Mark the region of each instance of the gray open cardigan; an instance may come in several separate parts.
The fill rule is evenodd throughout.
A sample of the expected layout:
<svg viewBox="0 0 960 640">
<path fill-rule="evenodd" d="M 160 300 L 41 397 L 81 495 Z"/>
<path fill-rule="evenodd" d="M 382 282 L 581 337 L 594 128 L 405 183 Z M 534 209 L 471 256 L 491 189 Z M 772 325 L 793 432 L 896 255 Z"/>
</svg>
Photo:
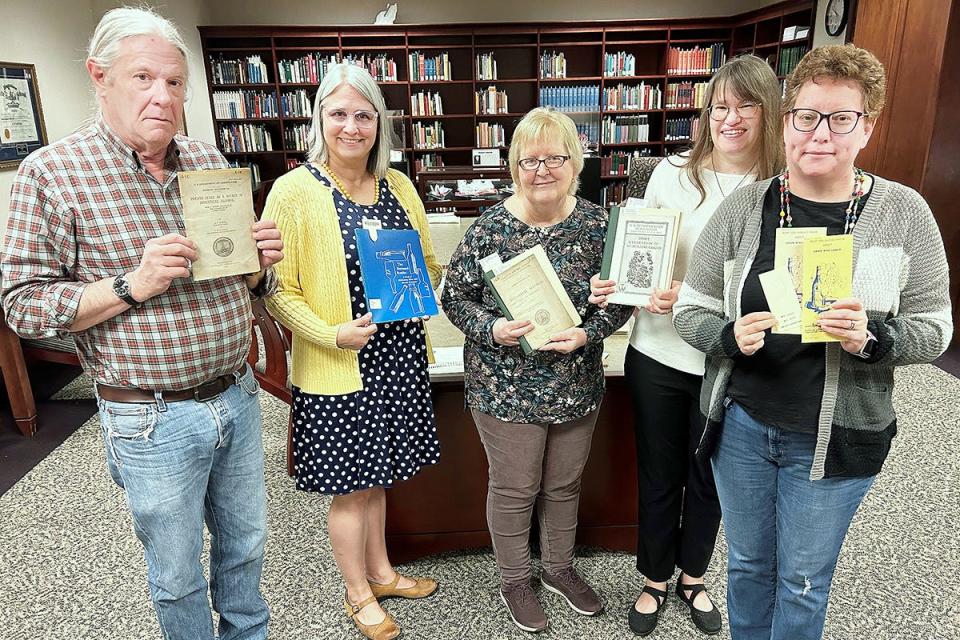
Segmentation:
<svg viewBox="0 0 960 640">
<path fill-rule="evenodd" d="M 894 366 L 929 362 L 941 355 L 951 341 L 952 325 L 947 263 L 941 235 L 928 205 L 916 191 L 898 183 L 874 176 L 873 188 L 853 233 L 854 251 L 853 293 L 864 303 L 871 329 L 880 344 L 869 362 L 843 351 L 837 342 L 825 344 L 826 369 L 815 453 L 809 477 L 813 480 L 835 476 L 867 476 L 879 473 L 896 431 L 896 416 L 892 404 L 893 370 Z M 733 323 L 740 315 L 741 290 L 759 246 L 762 208 L 772 178 L 743 187 L 724 200 L 698 239 L 674 312 L 674 324 L 681 338 L 708 356 L 701 394 L 701 409 L 708 423 L 697 455 L 710 455 L 723 423 L 726 389 L 736 358 L 742 357 L 732 332 Z"/>
</svg>

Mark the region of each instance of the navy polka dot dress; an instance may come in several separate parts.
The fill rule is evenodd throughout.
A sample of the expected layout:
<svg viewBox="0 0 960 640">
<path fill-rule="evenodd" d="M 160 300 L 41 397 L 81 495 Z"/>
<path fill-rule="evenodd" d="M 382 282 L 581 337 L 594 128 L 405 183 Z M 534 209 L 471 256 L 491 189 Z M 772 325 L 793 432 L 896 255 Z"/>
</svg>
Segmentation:
<svg viewBox="0 0 960 640">
<path fill-rule="evenodd" d="M 297 487 L 302 490 L 338 495 L 375 487 L 390 487 L 394 482 L 410 479 L 423 466 L 438 463 L 439 453 L 423 330 L 421 323 L 399 321 L 378 324 L 378 330 L 359 354 L 359 366 L 363 384 L 362 391 L 341 395 L 313 395 L 293 387 L 294 465 Z M 361 217 L 378 218 L 385 229 L 411 229 L 407 215 L 388 187 L 387 180 L 380 179 L 378 201 L 373 205 L 359 205 L 347 199 L 335 187 L 333 195 L 340 221 L 354 319 L 367 314 L 360 267 L 354 236 L 354 230 L 361 227 Z M 329 181 L 314 167 L 307 165 L 315 177 L 329 187 Z"/>
</svg>

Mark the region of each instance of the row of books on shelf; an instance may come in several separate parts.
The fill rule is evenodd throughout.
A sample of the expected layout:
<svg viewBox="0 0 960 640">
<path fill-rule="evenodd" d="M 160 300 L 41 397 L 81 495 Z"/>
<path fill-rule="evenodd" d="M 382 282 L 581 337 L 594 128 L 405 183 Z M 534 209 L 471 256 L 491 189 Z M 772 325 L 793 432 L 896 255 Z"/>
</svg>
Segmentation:
<svg viewBox="0 0 960 640">
<path fill-rule="evenodd" d="M 644 142 L 648 142 L 650 132 L 649 115 L 631 115 L 625 116 L 604 117 L 602 121 L 602 144 L 614 144 Z"/>
<path fill-rule="evenodd" d="M 240 91 L 216 91 L 212 94 L 215 117 L 219 119 L 258 118 L 274 118 L 278 116 L 278 106 L 276 94 L 271 92 L 248 90 Z"/>
<path fill-rule="evenodd" d="M 294 83 L 303 84 L 318 84 L 322 80 L 330 66 L 339 63 L 338 55 L 332 54 L 325 55 L 317 52 L 307 54 L 299 58 L 282 60 L 277 63 L 279 83 L 284 84 Z"/>
<path fill-rule="evenodd" d="M 509 113 L 509 103 L 506 91 L 498 91 L 496 85 L 491 85 L 485 90 L 476 92 L 475 99 L 474 110 L 476 114 L 502 114 Z"/>
<path fill-rule="evenodd" d="M 666 93 L 666 108 L 670 109 L 677 108 L 700 108 L 704 106 L 704 99 L 708 82 L 680 82 L 678 83 L 668 83 Z"/>
<path fill-rule="evenodd" d="M 273 147 L 271 134 L 262 124 L 235 123 L 227 125 L 219 125 L 218 130 L 218 136 L 221 150 L 226 153 L 236 153 L 272 151 Z"/>
<path fill-rule="evenodd" d="M 210 56 L 211 83 L 216 84 L 246 84 L 269 83 L 268 70 L 260 55 L 251 55 L 235 59 L 226 59 L 222 57 Z"/>
<path fill-rule="evenodd" d="M 299 89 L 292 92 L 281 94 L 280 109 L 284 117 L 312 117 L 313 113 L 313 103 L 305 89 Z"/>
<path fill-rule="evenodd" d="M 623 152 L 614 152 L 601 158 L 601 175 L 610 176 L 627 176 L 635 161 L 642 157 L 648 157 L 652 155 L 652 150 L 648 148 L 633 150 L 635 151 L 629 153 Z"/>
<path fill-rule="evenodd" d="M 635 55 L 623 51 L 614 53 L 604 53 L 604 66 L 603 75 L 606 77 L 614 77 L 633 76 L 637 75 L 636 70 L 636 59 Z"/>
<path fill-rule="evenodd" d="M 783 76 L 788 75 L 792 72 L 799 62 L 808 51 L 808 47 L 804 45 L 788 47 L 781 48 L 779 56 L 778 69 L 777 74 Z"/>
<path fill-rule="evenodd" d="M 700 119 L 696 116 L 691 116 L 688 118 L 668 118 L 665 123 L 664 136 L 664 141 L 676 141 L 695 140 L 698 132 Z"/>
<path fill-rule="evenodd" d="M 439 93 L 431 92 L 418 92 L 410 96 L 411 112 L 413 116 L 435 116 L 444 115 L 442 103 L 442 99 Z"/>
<path fill-rule="evenodd" d="M 442 80 L 446 81 L 453 80 L 452 72 L 448 52 L 443 52 L 436 55 L 427 55 L 415 50 L 408 55 L 408 61 L 410 73 L 409 76 L 411 81 L 433 81 Z"/>
<path fill-rule="evenodd" d="M 476 125 L 475 130 L 475 142 L 476 146 L 481 148 L 498 147 L 506 146 L 506 133 L 502 124 L 481 122 Z"/>
<path fill-rule="evenodd" d="M 599 141 L 600 125 L 597 121 L 591 121 L 589 122 L 575 122 L 575 124 L 581 143 L 590 143 L 595 144 Z"/>
<path fill-rule="evenodd" d="M 684 74 L 711 73 L 717 70 L 726 62 L 727 56 L 725 44 L 716 43 L 706 47 L 695 46 L 691 48 L 669 47 L 667 57 L 667 74 Z"/>
<path fill-rule="evenodd" d="M 413 146 L 420 149 L 442 148 L 446 146 L 444 132 L 442 126 L 439 122 L 430 123 L 414 122 L 412 126 L 413 142 Z"/>
<path fill-rule="evenodd" d="M 309 126 L 305 124 L 292 125 L 285 126 L 283 132 L 284 144 L 285 150 L 305 150 L 308 146 L 308 140 Z"/>
<path fill-rule="evenodd" d="M 437 167 L 441 167 L 445 166 L 442 154 L 432 153 L 425 153 L 417 158 L 415 161 L 415 167 L 418 172 L 425 168 Z"/>
<path fill-rule="evenodd" d="M 559 111 L 571 112 L 584 111 L 599 111 L 600 85 L 577 85 L 575 86 L 542 86 L 539 90 L 539 105 L 544 106 L 550 106 Z"/>
<path fill-rule="evenodd" d="M 625 200 L 627 196 L 627 181 L 612 181 L 601 188 L 601 201 L 602 205 L 607 207 L 619 204 Z"/>
<path fill-rule="evenodd" d="M 567 63 L 565 53 L 552 51 L 542 53 L 540 57 L 540 68 L 539 77 L 543 79 L 558 78 L 567 78 Z"/>
<path fill-rule="evenodd" d="M 476 58 L 476 62 L 475 73 L 478 80 L 498 80 L 497 68 L 497 64 L 492 52 L 491 53 L 479 54 Z"/>
<path fill-rule="evenodd" d="M 619 84 L 614 87 L 605 87 L 603 91 L 603 102 L 605 110 L 646 110 L 662 108 L 663 92 L 659 85 L 642 82 L 637 85 L 629 85 Z"/>
</svg>

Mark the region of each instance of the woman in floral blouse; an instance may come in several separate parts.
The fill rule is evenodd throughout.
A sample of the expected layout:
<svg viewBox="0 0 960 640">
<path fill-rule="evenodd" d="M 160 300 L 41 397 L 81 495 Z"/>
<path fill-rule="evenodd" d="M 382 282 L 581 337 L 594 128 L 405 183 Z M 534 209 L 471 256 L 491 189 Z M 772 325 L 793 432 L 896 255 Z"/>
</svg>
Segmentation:
<svg viewBox="0 0 960 640">
<path fill-rule="evenodd" d="M 603 309 L 587 303 L 590 292 L 589 275 L 599 271 L 608 217 L 606 210 L 575 196 L 584 159 L 574 123 L 569 117 L 551 109 L 537 108 L 528 113 L 516 127 L 508 157 L 517 193 L 484 213 L 469 229 L 450 261 L 442 303 L 447 316 L 465 335 L 465 394 L 487 454 L 489 469 L 487 519 L 501 576 L 501 594 L 513 622 L 526 631 L 540 631 L 547 626 L 547 618 L 532 588 L 529 541 L 532 512 L 536 504 L 540 526 L 544 588 L 562 596 L 577 613 L 593 616 L 603 608 L 598 596 L 573 569 L 573 553 L 581 479 L 603 393 L 602 340 L 627 321 L 632 309 L 615 305 Z M 552 336 L 551 341 L 528 356 L 519 348 L 519 338 L 534 329 L 530 318 L 505 319 L 483 279 L 482 259 L 496 253 L 503 262 L 538 244 L 542 246 L 583 321 L 581 325 Z"/>
</svg>

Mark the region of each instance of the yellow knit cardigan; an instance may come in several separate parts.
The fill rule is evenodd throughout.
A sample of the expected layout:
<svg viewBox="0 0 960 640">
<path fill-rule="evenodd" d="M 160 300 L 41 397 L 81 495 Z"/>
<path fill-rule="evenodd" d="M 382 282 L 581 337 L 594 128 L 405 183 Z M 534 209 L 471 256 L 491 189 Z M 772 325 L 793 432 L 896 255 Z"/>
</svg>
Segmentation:
<svg viewBox="0 0 960 640">
<path fill-rule="evenodd" d="M 284 259 L 275 266 L 279 281 L 278 293 L 267 299 L 267 306 L 277 319 L 292 331 L 292 383 L 307 393 L 322 395 L 341 395 L 363 389 L 357 352 L 337 347 L 336 338 L 339 325 L 352 319 L 351 303 L 341 229 L 331 189 L 320 182 L 304 167 L 299 167 L 276 180 L 267 200 L 262 218 L 275 220 L 284 240 Z M 418 231 L 430 278 L 434 288 L 439 284 L 442 270 L 435 257 L 424 207 L 411 181 L 401 172 L 391 169 L 386 174 L 389 188 L 405 210 L 413 228 Z"/>
</svg>

